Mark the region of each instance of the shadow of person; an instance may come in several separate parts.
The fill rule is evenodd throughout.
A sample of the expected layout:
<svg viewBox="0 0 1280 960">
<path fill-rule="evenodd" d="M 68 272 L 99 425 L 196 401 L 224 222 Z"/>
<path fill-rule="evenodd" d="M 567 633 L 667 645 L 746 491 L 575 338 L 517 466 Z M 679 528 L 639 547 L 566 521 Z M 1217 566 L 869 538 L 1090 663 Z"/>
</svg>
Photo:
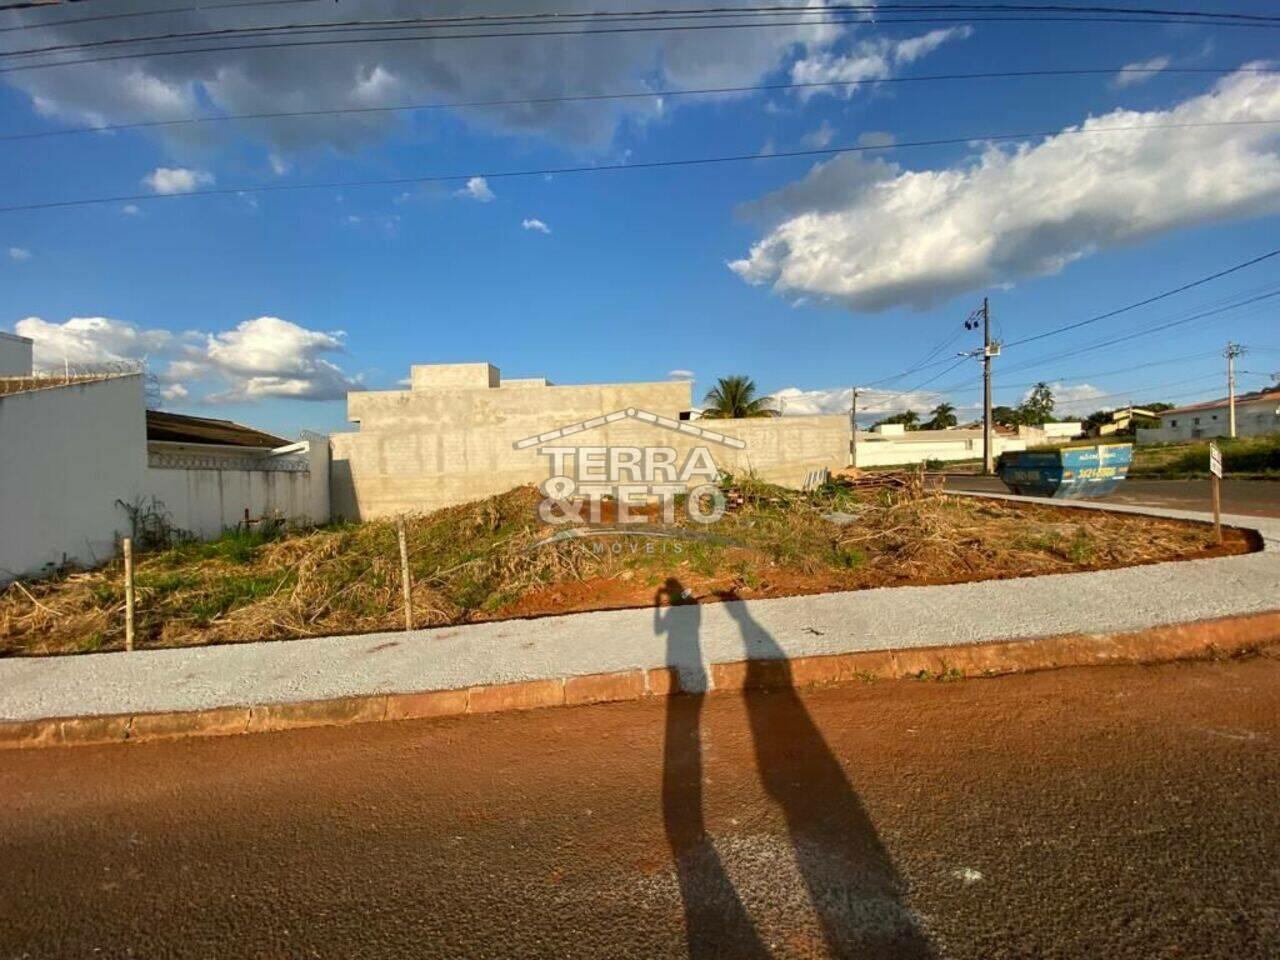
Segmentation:
<svg viewBox="0 0 1280 960">
<path fill-rule="evenodd" d="M 794 688 L 790 666 L 780 645 L 752 617 L 746 604 L 729 594 L 723 607 L 739 626 L 748 659 L 744 696 L 759 769 L 765 789 L 784 814 L 799 869 L 831 957 L 931 957 L 933 952 L 915 917 L 904 901 L 904 884 L 854 788 Z"/>
<path fill-rule="evenodd" d="M 702 609 L 695 603 L 686 603 L 684 586 L 671 577 L 655 594 L 654 635 L 667 634 L 666 664 L 679 684 L 681 694 L 667 697 L 662 796 L 665 833 L 675 863 L 683 907 L 688 951 L 691 958 L 727 957 L 738 958 L 768 957 L 706 831 L 703 807 L 701 714 L 708 685 L 706 669 L 702 661 L 699 636 Z"/>
</svg>

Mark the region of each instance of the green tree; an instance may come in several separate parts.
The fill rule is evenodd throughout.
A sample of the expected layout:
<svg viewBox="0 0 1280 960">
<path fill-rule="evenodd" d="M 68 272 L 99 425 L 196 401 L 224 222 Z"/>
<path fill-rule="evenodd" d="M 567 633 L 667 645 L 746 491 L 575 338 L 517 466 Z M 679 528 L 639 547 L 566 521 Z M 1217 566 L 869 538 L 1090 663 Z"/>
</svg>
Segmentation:
<svg viewBox="0 0 1280 960">
<path fill-rule="evenodd" d="M 1045 382 L 1038 382 L 1017 409 L 1019 422 L 1028 425 L 1040 425 L 1053 421 L 1052 412 L 1056 404 L 1050 388 Z"/>
<path fill-rule="evenodd" d="M 952 404 L 944 402 L 938 405 L 931 411 L 932 417 L 925 425 L 925 429 L 936 430 L 944 429 L 956 426 L 958 421 L 955 412 L 955 408 Z"/>
<path fill-rule="evenodd" d="M 907 430 L 916 430 L 919 426 L 919 416 L 914 410 L 906 410 L 906 411 L 884 418 L 876 422 L 873 426 L 900 424 Z"/>
<path fill-rule="evenodd" d="M 1016 427 L 1020 422 L 1019 410 L 1006 406 L 994 406 L 992 409 L 992 420 L 993 424 L 1010 427 Z"/>
<path fill-rule="evenodd" d="M 717 385 L 706 393 L 702 418 L 723 419 L 755 418 L 778 416 L 778 411 L 771 406 L 772 397 L 756 397 L 756 386 L 751 378 L 739 374 L 718 379 Z"/>
</svg>

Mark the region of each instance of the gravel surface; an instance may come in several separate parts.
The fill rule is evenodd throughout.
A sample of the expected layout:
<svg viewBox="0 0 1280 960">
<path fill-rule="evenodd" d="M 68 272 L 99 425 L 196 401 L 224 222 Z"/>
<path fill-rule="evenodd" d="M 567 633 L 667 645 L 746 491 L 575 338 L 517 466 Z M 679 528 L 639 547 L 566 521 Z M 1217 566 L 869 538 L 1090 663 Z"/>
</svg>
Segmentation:
<svg viewBox="0 0 1280 960">
<path fill-rule="evenodd" d="M 814 691 L 732 694 L 240 737 L 0 753 L 0 957 L 136 957 L 499 958 L 522 957 L 887 957 L 1274 958 L 1280 948 L 1280 661 L 1256 660 L 1067 670 L 986 680 L 857 684 Z"/>
</svg>

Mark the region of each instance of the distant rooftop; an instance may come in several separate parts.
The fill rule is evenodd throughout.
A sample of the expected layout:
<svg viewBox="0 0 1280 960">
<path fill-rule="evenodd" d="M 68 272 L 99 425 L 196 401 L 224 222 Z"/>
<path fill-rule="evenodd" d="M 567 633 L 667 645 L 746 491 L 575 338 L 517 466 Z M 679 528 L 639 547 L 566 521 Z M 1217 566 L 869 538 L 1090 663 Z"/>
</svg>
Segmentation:
<svg viewBox="0 0 1280 960">
<path fill-rule="evenodd" d="M 264 448 L 275 448 L 288 445 L 292 441 L 228 420 L 204 418 L 148 409 L 145 415 L 148 441 L 209 444 Z"/>
<path fill-rule="evenodd" d="M 1221 408 L 1228 405 L 1228 398 L 1217 399 L 1160 411 L 1159 416 L 1164 416 Z M 1276 389 L 1266 389 L 1237 395 L 1236 404 L 1258 401 L 1265 401 L 1274 400 L 1280 403 L 1280 388 Z"/>
</svg>

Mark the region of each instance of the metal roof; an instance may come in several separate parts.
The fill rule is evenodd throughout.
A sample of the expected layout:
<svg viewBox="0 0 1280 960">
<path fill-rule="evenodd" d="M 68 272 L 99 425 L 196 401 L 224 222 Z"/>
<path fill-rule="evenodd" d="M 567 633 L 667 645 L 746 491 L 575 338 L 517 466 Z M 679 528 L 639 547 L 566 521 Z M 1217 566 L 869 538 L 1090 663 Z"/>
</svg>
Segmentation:
<svg viewBox="0 0 1280 960">
<path fill-rule="evenodd" d="M 274 448 L 289 445 L 292 441 L 228 420 L 205 418 L 148 409 L 146 415 L 147 441 L 212 444 L 264 448 Z"/>
</svg>

